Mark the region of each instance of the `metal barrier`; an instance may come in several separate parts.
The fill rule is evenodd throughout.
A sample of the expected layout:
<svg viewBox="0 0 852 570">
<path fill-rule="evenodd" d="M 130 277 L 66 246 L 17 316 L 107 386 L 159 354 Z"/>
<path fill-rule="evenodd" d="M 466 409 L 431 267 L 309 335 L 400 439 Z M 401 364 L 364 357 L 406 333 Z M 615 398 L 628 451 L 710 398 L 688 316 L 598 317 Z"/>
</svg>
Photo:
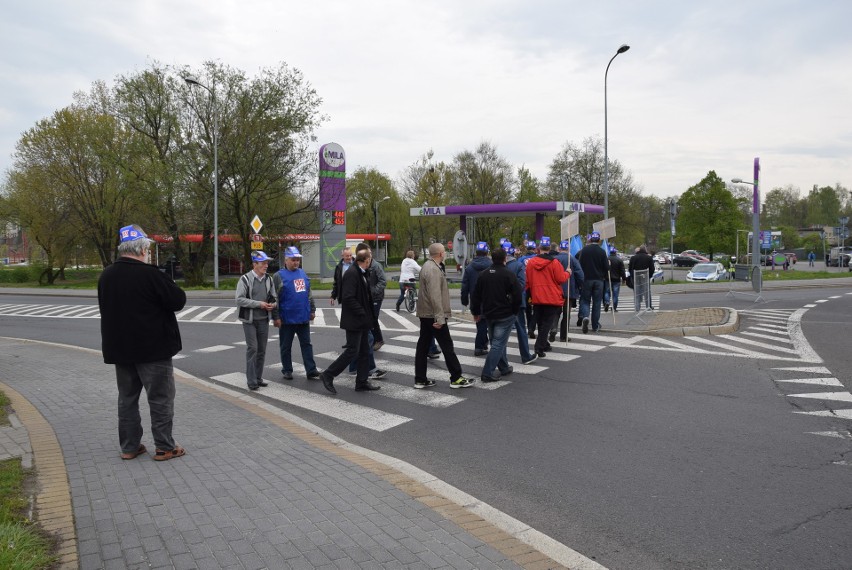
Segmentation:
<svg viewBox="0 0 852 570">
<path fill-rule="evenodd" d="M 633 280 L 634 305 L 636 313 L 628 320 L 628 324 L 635 319 L 637 319 L 644 323 L 643 316 L 652 310 L 651 288 L 649 270 L 647 269 L 630 273 Z"/>
<path fill-rule="evenodd" d="M 751 282 L 753 293 L 734 290 L 732 285 L 726 297 L 732 297 L 738 294 L 748 296 L 755 297 L 754 302 L 765 301 L 762 295 L 762 272 L 761 267 L 741 264 L 736 264 L 734 268 L 734 281 L 747 282 Z"/>
</svg>

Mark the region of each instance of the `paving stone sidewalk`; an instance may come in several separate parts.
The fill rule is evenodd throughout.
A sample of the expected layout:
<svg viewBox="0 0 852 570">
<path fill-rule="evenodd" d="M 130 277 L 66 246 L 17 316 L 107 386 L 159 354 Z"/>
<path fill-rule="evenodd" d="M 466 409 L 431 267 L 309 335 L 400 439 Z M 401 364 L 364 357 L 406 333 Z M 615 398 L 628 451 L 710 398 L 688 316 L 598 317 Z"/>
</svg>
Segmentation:
<svg viewBox="0 0 852 570">
<path fill-rule="evenodd" d="M 71 497 L 77 552 L 66 558 L 63 567 L 98 568 L 256 569 L 269 568 L 563 568 L 533 547 L 391 467 L 328 440 L 243 396 L 231 395 L 192 379 L 179 380 L 175 419 L 175 437 L 188 451 L 187 456 L 165 462 L 154 462 L 144 395 L 141 404 L 148 453 L 128 462 L 119 459 L 113 368 L 104 364 L 98 352 L 0 338 L 0 381 L 31 403 L 49 423 L 58 440 Z M 15 430 L 0 433 L 0 452 L 26 452 L 27 445 Z M 45 458 L 34 442 L 36 468 L 40 474 Z M 601 568 L 591 560 L 576 567 Z"/>
</svg>

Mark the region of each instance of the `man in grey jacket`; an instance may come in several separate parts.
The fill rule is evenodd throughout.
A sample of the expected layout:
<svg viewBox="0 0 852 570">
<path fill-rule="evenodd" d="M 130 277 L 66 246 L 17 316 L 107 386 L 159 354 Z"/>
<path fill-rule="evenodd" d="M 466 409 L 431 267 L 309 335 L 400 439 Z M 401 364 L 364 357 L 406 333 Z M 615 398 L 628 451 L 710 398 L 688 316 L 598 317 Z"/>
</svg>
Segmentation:
<svg viewBox="0 0 852 570">
<path fill-rule="evenodd" d="M 448 285 L 441 265 L 445 256 L 445 249 L 442 243 L 434 243 L 429 246 L 430 258 L 424 263 L 420 273 L 420 286 L 416 314 L 420 321 L 420 333 L 416 348 L 415 359 L 415 388 L 420 389 L 434 386 L 436 381 L 428 379 L 426 375 L 427 363 L 427 354 L 434 338 L 443 352 L 450 375 L 450 388 L 464 388 L 472 386 L 472 381 L 463 376 L 461 366 L 454 350 L 454 346 L 448 327 L 448 318 L 451 314 Z"/>
<path fill-rule="evenodd" d="M 238 317 L 242 324 L 246 343 L 246 377 L 249 390 L 255 390 L 269 385 L 262 377 L 269 331 L 269 324 L 271 313 L 277 306 L 277 294 L 272 282 L 272 277 L 267 275 L 267 271 L 270 258 L 260 249 L 251 254 L 253 269 L 241 277 L 237 284 L 235 295 L 236 304 L 239 308 Z"/>
</svg>

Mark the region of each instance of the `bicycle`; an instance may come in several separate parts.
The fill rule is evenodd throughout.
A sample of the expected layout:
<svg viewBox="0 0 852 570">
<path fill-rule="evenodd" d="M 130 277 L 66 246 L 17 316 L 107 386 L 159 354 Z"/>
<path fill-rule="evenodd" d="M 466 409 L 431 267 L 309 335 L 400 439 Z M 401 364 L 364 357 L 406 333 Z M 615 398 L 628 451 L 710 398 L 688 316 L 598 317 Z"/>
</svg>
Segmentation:
<svg viewBox="0 0 852 570">
<path fill-rule="evenodd" d="M 418 297 L 417 292 L 416 281 L 412 280 L 410 281 L 404 282 L 403 303 L 406 309 L 410 313 L 414 313 L 416 309 L 416 305 Z"/>
</svg>

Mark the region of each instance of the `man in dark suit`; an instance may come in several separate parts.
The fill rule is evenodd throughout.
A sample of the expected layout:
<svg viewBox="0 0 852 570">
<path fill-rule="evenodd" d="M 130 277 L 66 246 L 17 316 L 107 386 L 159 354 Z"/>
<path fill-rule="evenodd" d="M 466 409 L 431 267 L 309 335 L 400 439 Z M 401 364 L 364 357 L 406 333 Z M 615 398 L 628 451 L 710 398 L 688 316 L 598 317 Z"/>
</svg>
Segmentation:
<svg viewBox="0 0 852 570">
<path fill-rule="evenodd" d="M 343 353 L 320 375 L 326 389 L 333 394 L 337 393 L 333 383 L 334 378 L 340 374 L 356 356 L 358 360 L 355 391 L 365 391 L 380 390 L 379 386 L 370 383 L 368 379 L 370 348 L 368 334 L 375 324 L 372 295 L 367 279 L 367 273 L 372 262 L 372 250 L 364 249 L 356 253 L 354 266 L 342 274 L 339 301 L 342 309 L 340 323 L 340 327 L 346 331 L 346 342 Z"/>
</svg>

